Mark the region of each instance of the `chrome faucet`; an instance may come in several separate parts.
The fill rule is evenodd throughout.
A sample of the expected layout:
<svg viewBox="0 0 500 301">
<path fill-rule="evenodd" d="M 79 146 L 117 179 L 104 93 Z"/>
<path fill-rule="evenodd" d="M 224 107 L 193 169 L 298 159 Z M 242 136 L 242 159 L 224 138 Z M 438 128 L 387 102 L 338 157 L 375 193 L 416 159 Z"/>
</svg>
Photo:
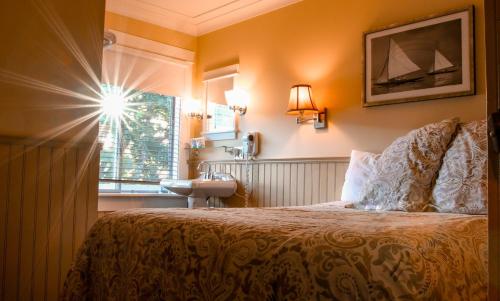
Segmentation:
<svg viewBox="0 0 500 301">
<path fill-rule="evenodd" d="M 198 164 L 197 169 L 203 177 L 203 179 L 211 179 L 213 178 L 213 174 L 211 170 L 211 165 L 207 162 L 203 161 Z M 206 172 L 204 166 L 208 166 L 208 170 Z"/>
</svg>

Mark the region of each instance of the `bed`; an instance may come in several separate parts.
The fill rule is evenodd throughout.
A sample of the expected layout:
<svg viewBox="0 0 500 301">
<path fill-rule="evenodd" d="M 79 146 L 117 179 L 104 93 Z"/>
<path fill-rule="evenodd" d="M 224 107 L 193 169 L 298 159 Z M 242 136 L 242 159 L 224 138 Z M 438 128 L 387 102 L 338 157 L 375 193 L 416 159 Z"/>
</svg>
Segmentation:
<svg viewBox="0 0 500 301">
<path fill-rule="evenodd" d="M 346 209 L 344 202 L 333 202 L 317 206 L 289 208 L 265 208 L 134 210 L 113 213 L 102 218 L 92 228 L 67 277 L 63 293 L 63 300 L 462 300 L 466 301 L 487 300 L 487 152 L 485 120 L 461 124 L 454 118 L 425 126 L 397 139 L 380 154 L 353 151 L 343 186 L 342 197 L 353 209 Z"/>
<path fill-rule="evenodd" d="M 486 300 L 487 284 L 487 216 L 436 213 L 374 212 L 343 208 L 341 201 L 317 206 L 286 208 L 191 209 L 134 210 L 112 213 L 98 220 L 91 230 L 66 279 L 62 300 Z"/>
</svg>

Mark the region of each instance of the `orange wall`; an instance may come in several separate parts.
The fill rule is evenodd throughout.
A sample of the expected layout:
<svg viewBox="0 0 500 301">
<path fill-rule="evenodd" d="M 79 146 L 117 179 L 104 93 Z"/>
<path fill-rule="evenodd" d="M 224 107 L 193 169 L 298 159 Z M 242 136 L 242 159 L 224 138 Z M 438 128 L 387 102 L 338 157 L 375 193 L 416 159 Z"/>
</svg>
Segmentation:
<svg viewBox="0 0 500 301">
<path fill-rule="evenodd" d="M 196 37 L 183 33 L 162 27 L 153 24 L 130 18 L 110 12 L 105 12 L 105 28 L 112 29 L 151 40 L 189 50 L 194 51 L 196 50 L 196 45 L 197 41 Z"/>
<path fill-rule="evenodd" d="M 90 90 L 97 88 L 97 83 L 91 79 L 99 79 L 101 70 L 103 18 L 104 1 L 99 0 L 85 1 L 74 1 L 58 0 L 38 1 L 7 1 L 0 4 L 0 40 L 0 135 L 23 137 L 35 137 L 45 136 L 52 139 L 63 140 L 76 137 L 92 141 L 97 135 L 97 124 L 91 125 L 90 120 L 71 129 L 71 124 L 97 109 L 91 108 L 77 107 L 81 105 L 88 106 L 96 103 L 74 97 L 74 92 L 96 97 Z M 46 91 L 71 91 L 72 93 L 63 95 Z M 83 82 L 91 85 L 86 88 Z"/>
<path fill-rule="evenodd" d="M 247 114 L 240 119 L 240 131 L 255 130 L 262 132 L 261 158 L 345 156 L 353 149 L 380 152 L 395 138 L 414 128 L 433 121 L 453 116 L 460 116 L 464 121 L 484 118 L 486 105 L 485 96 L 485 70 L 484 13 L 482 0 L 381 0 L 377 1 L 355 0 L 350 1 L 307 0 L 284 8 L 202 36 L 198 39 L 197 74 L 197 95 L 201 94 L 201 75 L 203 71 L 240 61 L 240 75 L 236 85 L 245 88 L 251 93 L 252 97 Z M 477 96 L 464 97 L 370 108 L 361 108 L 362 77 L 362 33 L 369 30 L 463 7 L 474 3 L 476 10 L 476 54 Z M 293 117 L 285 115 L 290 86 L 298 83 L 308 83 L 312 85 L 314 95 L 319 106 L 326 106 L 330 112 L 328 129 L 315 131 L 311 125 L 296 126 Z M 230 158 L 218 149 L 209 149 L 204 152 L 206 159 Z M 227 145 L 236 143 L 222 140 L 214 145 Z"/>
</svg>

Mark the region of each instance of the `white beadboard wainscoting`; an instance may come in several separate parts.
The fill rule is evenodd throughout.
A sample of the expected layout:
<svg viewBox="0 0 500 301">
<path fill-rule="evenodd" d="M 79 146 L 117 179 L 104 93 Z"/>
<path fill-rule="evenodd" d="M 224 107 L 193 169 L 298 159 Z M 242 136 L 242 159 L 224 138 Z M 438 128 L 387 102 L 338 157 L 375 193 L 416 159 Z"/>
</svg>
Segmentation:
<svg viewBox="0 0 500 301">
<path fill-rule="evenodd" d="M 206 161 L 210 166 L 212 171 L 222 172 L 230 174 L 237 179 L 238 183 L 237 195 L 230 198 L 210 198 L 209 207 L 242 207 L 246 205 L 250 207 L 267 207 L 300 206 L 340 200 L 340 197 L 345 175 L 349 162 L 349 157 L 335 157 L 330 158 L 286 159 L 267 159 L 248 161 Z"/>
<path fill-rule="evenodd" d="M 97 218 L 97 203 L 99 160 L 99 146 L 89 144 L 68 144 L 11 138 L 0 138 L 0 300 L 57 300 L 68 270 L 77 251 L 88 231 Z"/>
</svg>

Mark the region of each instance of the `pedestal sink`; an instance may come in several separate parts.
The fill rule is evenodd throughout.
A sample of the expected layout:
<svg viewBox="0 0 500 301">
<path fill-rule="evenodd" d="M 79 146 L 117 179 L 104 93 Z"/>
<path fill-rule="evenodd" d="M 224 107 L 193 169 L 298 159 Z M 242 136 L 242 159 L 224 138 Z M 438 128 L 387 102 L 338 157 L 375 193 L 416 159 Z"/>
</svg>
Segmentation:
<svg viewBox="0 0 500 301">
<path fill-rule="evenodd" d="M 160 185 L 170 191 L 177 194 L 188 197 L 188 207 L 191 208 L 207 207 L 207 198 L 212 197 L 230 197 L 236 192 L 237 186 L 237 182 L 231 175 L 222 173 L 212 173 L 192 180 L 162 180 Z"/>
</svg>

